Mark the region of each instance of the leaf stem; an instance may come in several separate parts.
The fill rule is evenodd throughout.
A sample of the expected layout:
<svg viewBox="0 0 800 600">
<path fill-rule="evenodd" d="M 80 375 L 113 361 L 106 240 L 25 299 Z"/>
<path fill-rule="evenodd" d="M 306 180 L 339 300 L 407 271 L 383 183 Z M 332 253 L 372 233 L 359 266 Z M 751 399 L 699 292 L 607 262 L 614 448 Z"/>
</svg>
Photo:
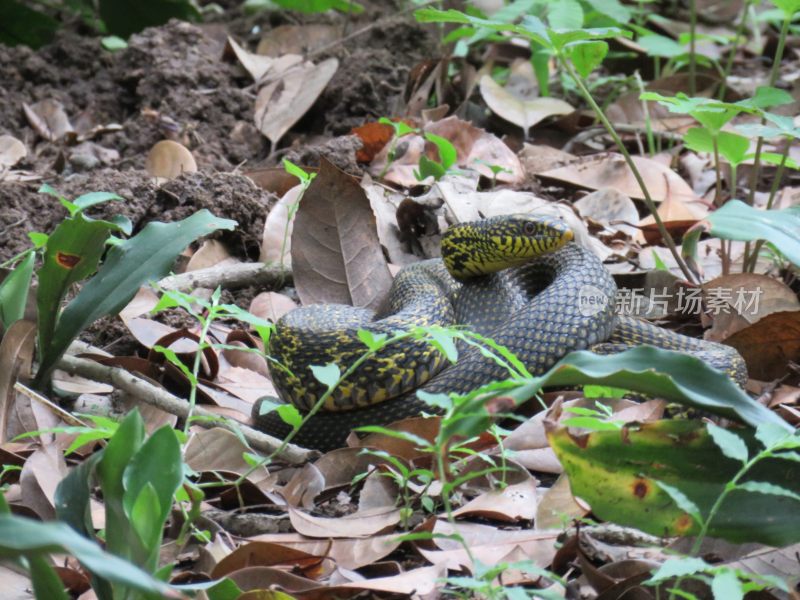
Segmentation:
<svg viewBox="0 0 800 600">
<path fill-rule="evenodd" d="M 574 69 L 563 53 L 559 52 L 557 56 L 562 65 L 576 84 L 581 93 L 615 143 L 635 178 L 642 192 L 644 201 L 653 216 L 658 230 L 684 276 L 689 282 L 698 283 L 697 279 L 681 256 L 671 235 L 664 224 L 658 212 L 657 207 L 651 196 L 643 178 L 627 149 L 613 126 L 593 97 L 580 76 Z"/>
</svg>

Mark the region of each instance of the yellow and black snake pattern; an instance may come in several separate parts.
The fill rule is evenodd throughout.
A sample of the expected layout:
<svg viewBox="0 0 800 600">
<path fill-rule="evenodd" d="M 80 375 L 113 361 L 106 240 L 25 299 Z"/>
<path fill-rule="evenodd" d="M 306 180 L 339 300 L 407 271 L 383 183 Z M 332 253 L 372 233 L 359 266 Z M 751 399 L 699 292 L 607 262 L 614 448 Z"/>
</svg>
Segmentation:
<svg viewBox="0 0 800 600">
<path fill-rule="evenodd" d="M 271 375 L 282 399 L 307 412 L 328 388 L 312 376 L 310 366 L 337 363 L 342 371 L 365 353 L 366 346 L 358 337 L 359 328 L 388 336 L 416 325 L 459 325 L 486 336 L 512 351 L 534 375 L 543 373 L 570 351 L 593 348 L 608 353 L 641 343 L 693 353 L 742 381 L 745 376 L 743 360 L 733 348 L 676 334 L 637 319 L 614 314 L 616 284 L 595 254 L 571 242 L 573 235 L 565 223 L 557 218 L 529 215 L 511 215 L 453 226 L 442 236 L 442 259 L 427 260 L 405 267 L 394 280 L 386 314 L 341 305 L 319 305 L 297 308 L 278 321 L 269 343 L 268 354 L 286 369 L 271 365 Z M 325 450 L 340 447 L 351 429 L 365 425 L 380 425 L 433 409 L 415 397 L 417 388 L 433 393 L 467 393 L 491 381 L 506 378 L 505 370 L 474 347 L 461 348 L 458 362 L 451 364 L 427 342 L 408 338 L 389 346 L 363 364 L 334 391 L 323 408 L 300 431 L 293 441 L 303 446 Z M 291 430 L 276 413 L 261 414 L 258 402 L 252 412 L 256 428 L 280 438 Z"/>
</svg>

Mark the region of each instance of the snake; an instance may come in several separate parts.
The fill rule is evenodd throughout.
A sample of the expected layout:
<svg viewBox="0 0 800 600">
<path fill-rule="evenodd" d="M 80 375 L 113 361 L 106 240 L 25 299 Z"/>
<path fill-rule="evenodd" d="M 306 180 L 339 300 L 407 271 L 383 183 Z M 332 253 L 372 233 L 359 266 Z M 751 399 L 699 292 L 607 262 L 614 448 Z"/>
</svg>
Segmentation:
<svg viewBox="0 0 800 600">
<path fill-rule="evenodd" d="M 352 429 L 366 425 L 384 425 L 413 415 L 437 412 L 415 392 L 467 394 L 490 382 L 508 378 L 508 371 L 475 345 L 462 345 L 454 364 L 423 336 L 407 336 L 372 353 L 366 360 L 365 330 L 373 340 L 413 329 L 456 326 L 478 333 L 513 352 L 533 376 L 543 374 L 571 351 L 590 349 L 609 354 L 641 343 L 691 353 L 727 373 L 740 384 L 747 379 L 744 362 L 735 348 L 675 333 L 634 317 L 615 314 L 616 282 L 599 257 L 574 241 L 574 233 L 561 218 L 521 213 L 450 225 L 441 238 L 441 258 L 425 260 L 402 267 L 392 283 L 386 308 L 377 311 L 337 304 L 301 306 L 278 319 L 268 341 L 270 374 L 281 401 L 292 404 L 305 414 L 328 392 L 324 405 L 308 419 L 292 440 L 298 445 L 323 451 L 341 447 Z M 255 428 L 282 439 L 293 429 L 274 411 L 262 413 L 261 400 L 254 405 L 252 417 Z M 339 373 L 359 359 L 363 362 L 331 390 L 315 370 L 331 363 L 339 366 Z"/>
</svg>

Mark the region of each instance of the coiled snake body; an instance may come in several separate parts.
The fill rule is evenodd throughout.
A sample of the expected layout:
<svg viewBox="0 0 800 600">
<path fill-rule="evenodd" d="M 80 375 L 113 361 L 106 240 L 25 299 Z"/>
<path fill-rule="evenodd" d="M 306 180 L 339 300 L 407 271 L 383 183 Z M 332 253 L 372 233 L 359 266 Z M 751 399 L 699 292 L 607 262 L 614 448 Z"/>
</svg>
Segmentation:
<svg viewBox="0 0 800 600">
<path fill-rule="evenodd" d="M 442 259 L 427 260 L 404 268 L 395 279 L 390 295 L 390 308 L 386 315 L 376 315 L 368 310 L 334 305 L 310 306 L 294 310 L 279 320 L 270 340 L 269 354 L 288 369 L 271 367 L 272 377 L 282 399 L 307 412 L 327 388 L 311 374 L 311 365 L 339 364 L 342 371 L 365 353 L 366 347 L 358 336 L 358 329 L 390 335 L 414 325 L 458 324 L 490 338 L 515 354 L 532 374 L 542 374 L 569 352 L 603 345 L 618 349 L 642 343 L 693 353 L 742 381 L 745 363 L 733 348 L 666 331 L 639 319 L 614 315 L 616 286 L 610 274 L 594 254 L 572 242 L 572 233 L 564 222 L 547 216 L 511 215 L 456 225 L 447 230 L 442 241 Z M 416 391 L 466 393 L 492 381 L 507 378 L 505 369 L 473 347 L 461 348 L 457 363 L 451 364 L 427 342 L 408 338 L 384 348 L 376 357 L 366 361 L 332 393 L 326 405 L 304 425 L 293 441 L 303 446 L 324 450 L 340 447 L 351 429 L 365 425 L 381 425 L 433 409 L 416 397 Z M 261 414 L 257 403 L 253 415 L 256 428 L 281 438 L 291 431 L 275 412 Z"/>
</svg>

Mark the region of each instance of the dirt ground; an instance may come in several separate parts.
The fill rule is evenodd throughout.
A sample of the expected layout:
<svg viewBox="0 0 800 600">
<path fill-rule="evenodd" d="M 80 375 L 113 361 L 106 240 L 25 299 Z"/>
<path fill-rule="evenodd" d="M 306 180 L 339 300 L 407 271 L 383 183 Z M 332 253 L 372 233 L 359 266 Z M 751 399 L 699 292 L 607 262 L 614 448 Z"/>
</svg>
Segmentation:
<svg viewBox="0 0 800 600">
<path fill-rule="evenodd" d="M 150 220 L 176 221 L 203 207 L 240 223 L 236 231 L 222 236 L 233 253 L 243 258 L 256 259 L 265 216 L 275 198 L 238 173 L 251 168 L 277 164 L 284 155 L 303 164 L 314 164 L 322 154 L 350 171 L 358 169 L 351 155 L 359 143 L 347 135 L 353 126 L 390 113 L 404 87 L 409 69 L 433 52 L 434 39 L 407 19 L 388 21 L 314 58 L 334 56 L 341 62 L 337 73 L 310 111 L 281 143 L 282 151 L 270 156 L 269 142 L 253 125 L 254 93 L 251 78 L 236 61 L 222 59 L 227 34 L 247 42 L 246 32 L 262 31 L 282 23 L 286 16 L 243 16 L 232 21 L 227 11 L 225 24 L 207 23 L 201 26 L 175 21 L 131 37 L 128 48 L 115 54 L 101 49 L 99 38 L 85 36 L 78 26 L 64 28 L 53 43 L 37 51 L 24 47 L 0 47 L 0 134 L 12 134 L 34 150 L 17 168 L 45 174 L 44 180 L 0 185 L 1 258 L 5 260 L 29 246 L 28 231 L 49 232 L 66 214 L 53 197 L 36 192 L 45 181 L 69 198 L 92 191 L 111 191 L 126 199 L 90 213 L 100 217 L 119 212 L 132 220 L 135 232 Z M 119 130 L 99 133 L 86 142 L 70 145 L 42 140 L 27 121 L 22 106 L 46 99 L 58 100 L 79 132 L 118 123 Z M 192 151 L 201 173 L 182 176 L 159 189 L 144 170 L 145 158 L 153 144 L 164 138 L 179 140 Z M 374 10 L 340 25 L 353 32 L 374 21 L 379 16 Z M 108 150 L 118 152 L 118 159 L 106 160 Z"/>
</svg>

